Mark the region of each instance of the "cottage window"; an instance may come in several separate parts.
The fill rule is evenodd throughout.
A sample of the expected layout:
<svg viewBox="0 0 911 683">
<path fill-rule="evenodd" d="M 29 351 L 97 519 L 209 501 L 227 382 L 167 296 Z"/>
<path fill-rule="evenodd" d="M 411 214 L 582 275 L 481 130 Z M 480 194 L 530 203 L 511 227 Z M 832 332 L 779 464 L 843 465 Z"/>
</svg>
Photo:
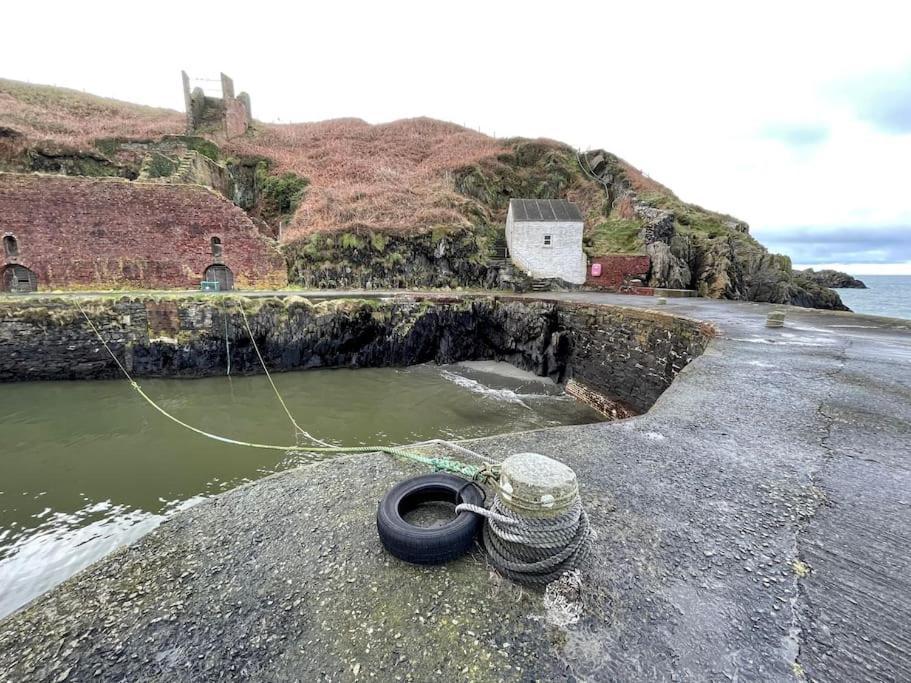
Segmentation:
<svg viewBox="0 0 911 683">
<path fill-rule="evenodd" d="M 7 257 L 17 257 L 19 252 L 17 240 L 13 235 L 6 235 L 3 239 L 4 252 Z"/>
<path fill-rule="evenodd" d="M 544 235 L 544 239 L 543 243 L 545 247 L 548 247 L 552 246 L 552 236 L 548 234 Z"/>
<path fill-rule="evenodd" d="M 221 257 L 223 252 L 222 243 L 221 239 L 218 237 L 211 237 L 211 253 L 213 257 Z"/>
</svg>

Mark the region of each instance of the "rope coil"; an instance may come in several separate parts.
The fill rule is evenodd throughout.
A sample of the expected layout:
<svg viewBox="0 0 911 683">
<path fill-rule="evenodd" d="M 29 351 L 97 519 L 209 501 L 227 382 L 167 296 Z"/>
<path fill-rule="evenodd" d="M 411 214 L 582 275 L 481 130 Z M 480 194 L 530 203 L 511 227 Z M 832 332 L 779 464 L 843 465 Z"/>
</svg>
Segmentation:
<svg viewBox="0 0 911 683">
<path fill-rule="evenodd" d="M 589 555 L 592 535 L 588 517 L 577 495 L 567 509 L 549 517 L 535 517 L 520 514 L 509 508 L 497 493 L 489 510 L 469 503 L 456 506 L 456 512 L 467 511 L 486 517 L 483 532 L 484 546 L 492 563 L 501 574 L 514 581 L 529 585 L 544 586 L 559 578 L 564 574 L 580 567 Z"/>
</svg>

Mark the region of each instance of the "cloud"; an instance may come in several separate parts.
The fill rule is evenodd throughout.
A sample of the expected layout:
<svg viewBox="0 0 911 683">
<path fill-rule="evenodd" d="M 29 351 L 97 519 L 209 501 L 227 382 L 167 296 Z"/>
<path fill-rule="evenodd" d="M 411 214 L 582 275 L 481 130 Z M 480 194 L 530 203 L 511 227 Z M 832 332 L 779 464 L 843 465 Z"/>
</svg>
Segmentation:
<svg viewBox="0 0 911 683">
<path fill-rule="evenodd" d="M 780 142 L 792 147 L 809 147 L 821 144 L 829 138 L 829 130 L 827 126 L 819 124 L 781 123 L 771 123 L 762 128 L 761 137 Z"/>
<path fill-rule="evenodd" d="M 793 262 L 802 264 L 851 263 L 879 264 L 911 261 L 911 225 L 890 227 L 861 227 L 797 228 L 768 231 L 758 231 L 757 237 L 772 251 L 788 254 Z"/>
<path fill-rule="evenodd" d="M 850 103 L 858 118 L 889 134 L 904 134 L 911 133 L 911 63 L 904 68 L 897 71 L 872 73 L 861 79 L 840 82 L 833 86 L 833 92 L 837 98 Z"/>
</svg>

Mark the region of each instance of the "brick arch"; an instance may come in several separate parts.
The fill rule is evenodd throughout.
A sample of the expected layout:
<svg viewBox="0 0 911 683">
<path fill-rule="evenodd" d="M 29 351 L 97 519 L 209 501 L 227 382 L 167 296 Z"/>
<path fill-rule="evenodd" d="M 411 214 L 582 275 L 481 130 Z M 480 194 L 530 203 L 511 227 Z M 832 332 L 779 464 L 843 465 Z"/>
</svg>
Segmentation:
<svg viewBox="0 0 911 683">
<path fill-rule="evenodd" d="M 8 233 L 3 235 L 2 241 L 3 247 L 3 253 L 6 258 L 16 258 L 19 254 L 19 249 L 18 240 L 16 236 L 10 233 Z"/>
<path fill-rule="evenodd" d="M 219 291 L 226 291 L 233 290 L 234 286 L 234 276 L 232 270 L 226 265 L 219 263 L 214 263 L 206 268 L 204 272 L 204 281 L 219 282 Z"/>
<path fill-rule="evenodd" d="M 9 264 L 0 268 L 0 291 L 5 292 L 24 293 L 37 291 L 37 274 L 33 271 L 25 266 L 18 264 Z"/>
</svg>

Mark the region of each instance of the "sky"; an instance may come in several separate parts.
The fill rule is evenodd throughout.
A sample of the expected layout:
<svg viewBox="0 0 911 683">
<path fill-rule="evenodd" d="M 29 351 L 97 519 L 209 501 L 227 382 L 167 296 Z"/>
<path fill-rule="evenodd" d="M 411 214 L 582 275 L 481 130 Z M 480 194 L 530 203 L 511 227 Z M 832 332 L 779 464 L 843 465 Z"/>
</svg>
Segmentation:
<svg viewBox="0 0 911 683">
<path fill-rule="evenodd" d="M 286 122 L 357 116 L 372 123 L 427 115 L 473 127 L 491 135 L 555 138 L 582 149 L 603 148 L 618 154 L 689 201 L 749 221 L 752 234 L 774 251 L 790 255 L 795 264 L 818 268 L 834 265 L 853 274 L 911 274 L 911 4 L 894 2 L 620 2 L 426 2 L 212 3 L 163 1 L 154 3 L 97 2 L 13 3 L 4 8 L 4 37 L 0 44 L 0 77 L 65 86 L 124 100 L 183 109 L 180 69 L 197 78 L 231 74 L 238 91 L 249 91 L 256 119 Z"/>
</svg>

